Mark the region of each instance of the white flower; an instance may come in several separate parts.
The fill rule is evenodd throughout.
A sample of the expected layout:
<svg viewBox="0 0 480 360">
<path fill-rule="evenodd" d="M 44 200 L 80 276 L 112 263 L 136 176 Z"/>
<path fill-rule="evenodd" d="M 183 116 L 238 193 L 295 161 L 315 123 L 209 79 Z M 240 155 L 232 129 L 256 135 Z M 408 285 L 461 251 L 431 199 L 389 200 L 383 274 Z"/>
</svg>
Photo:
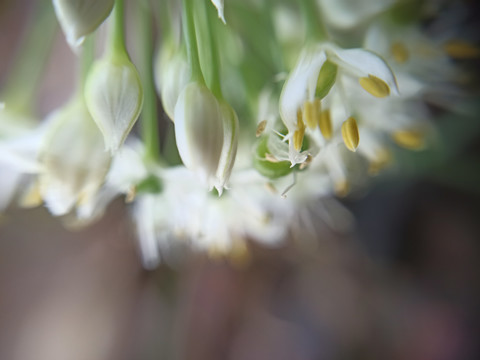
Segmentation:
<svg viewBox="0 0 480 360">
<path fill-rule="evenodd" d="M 114 4 L 114 0 L 52 0 L 57 17 L 64 32 L 68 43 L 74 48 L 82 44 L 84 40 L 85 36 L 96 30 L 99 25 L 107 18 L 112 10 Z"/>
<path fill-rule="evenodd" d="M 191 76 L 189 66 L 184 54 L 172 44 L 173 40 L 167 39 L 162 45 L 156 59 L 155 66 L 155 83 L 157 91 L 160 96 L 164 110 L 171 120 L 174 121 L 174 112 L 176 103 L 180 94 L 183 89 L 190 81 Z"/>
<path fill-rule="evenodd" d="M 50 115 L 51 126 L 46 136 L 39 154 L 39 159 L 43 167 L 39 179 L 40 193 L 50 211 L 55 215 L 64 215 L 71 211 L 76 205 L 86 204 L 94 200 L 97 193 L 104 181 L 110 165 L 111 158 L 109 154 L 104 151 L 102 137 L 87 109 L 81 96 L 77 95 L 63 107 Z"/>
<path fill-rule="evenodd" d="M 141 111 L 143 103 L 143 90 L 137 70 L 127 56 L 111 56 L 107 55 L 103 59 L 96 61 L 89 72 L 85 88 L 85 95 L 86 103 L 91 114 L 101 132 L 102 132 L 105 144 L 105 149 L 109 150 L 112 154 L 118 150 L 125 140 L 133 126 L 137 120 Z"/>
<path fill-rule="evenodd" d="M 222 118 L 222 113 L 217 99 L 206 86 L 193 81 L 185 87 L 180 95 L 175 108 L 175 135 L 178 150 L 183 162 L 187 168 L 195 172 L 199 175 L 203 182 L 212 187 L 215 180 L 224 142 L 224 124 Z"/>
<path fill-rule="evenodd" d="M 280 99 L 280 115 L 288 130 L 286 138 L 289 142 L 289 157 L 292 165 L 305 162 L 309 155 L 314 155 L 316 150 L 303 149 L 303 141 L 306 133 L 316 138 L 319 146 L 331 139 L 334 132 L 345 122 L 344 130 L 347 126 L 353 131 L 343 131 L 346 146 L 353 152 L 358 144 L 358 139 L 354 139 L 356 123 L 353 111 L 349 106 L 349 100 L 345 91 L 366 92 L 376 98 L 385 98 L 391 94 L 398 94 L 396 80 L 391 70 L 384 60 L 372 52 L 362 49 L 341 49 L 328 43 L 304 50 L 297 64 L 284 85 Z M 317 135 L 323 134 L 323 140 Z M 340 115 L 341 121 L 336 120 Z M 316 131 L 317 126 L 320 132 Z"/>
</svg>

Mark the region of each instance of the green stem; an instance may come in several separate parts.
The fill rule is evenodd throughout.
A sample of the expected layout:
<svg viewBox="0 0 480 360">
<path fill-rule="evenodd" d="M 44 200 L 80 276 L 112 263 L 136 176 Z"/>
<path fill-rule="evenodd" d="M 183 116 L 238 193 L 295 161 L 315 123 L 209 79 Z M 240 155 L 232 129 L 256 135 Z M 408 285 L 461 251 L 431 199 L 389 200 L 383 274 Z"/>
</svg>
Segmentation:
<svg viewBox="0 0 480 360">
<path fill-rule="evenodd" d="M 110 56 L 128 56 L 128 54 L 125 45 L 124 20 L 124 0 L 116 0 L 113 11 L 110 27 L 110 32 L 108 42 L 108 50 Z"/>
<path fill-rule="evenodd" d="M 308 40 L 317 41 L 323 41 L 327 39 L 328 35 L 326 30 L 323 24 L 321 16 L 319 16 L 319 12 L 315 1 L 309 0 L 301 0 L 300 3 L 303 16 L 305 22 L 306 30 L 306 35 Z"/>
<path fill-rule="evenodd" d="M 142 137 L 145 144 L 146 151 L 145 155 L 147 159 L 156 162 L 160 161 L 159 146 L 159 137 L 157 112 L 156 93 L 154 84 L 153 63 L 154 52 L 153 47 L 153 33 L 152 14 L 148 4 L 148 0 L 144 0 L 139 5 L 139 24 L 140 30 L 141 64 L 140 68 L 144 95 L 144 100 L 142 112 L 141 125 Z"/>
<path fill-rule="evenodd" d="M 205 0 L 200 0 L 201 5 L 202 7 L 201 11 L 204 18 L 202 24 L 204 24 L 206 29 L 206 34 L 208 38 L 209 49 L 210 57 L 210 66 L 211 72 L 208 86 L 214 95 L 219 99 L 223 98 L 221 87 L 220 76 L 220 62 L 218 48 L 218 44 L 217 39 L 214 33 L 214 27 L 218 19 L 213 12 L 214 10 L 213 6 L 209 7 Z"/>
<path fill-rule="evenodd" d="M 57 24 L 51 1 L 42 1 L 38 3 L 36 10 L 33 14 L 33 22 L 27 31 L 22 43 L 21 47 L 15 56 L 12 69 L 9 74 L 5 86 L 0 95 L 0 100 L 6 103 L 9 108 L 27 115 L 33 114 L 33 108 L 35 96 L 49 56 L 55 33 L 57 28 Z"/>
<path fill-rule="evenodd" d="M 86 79 L 88 75 L 89 71 L 94 59 L 94 40 L 93 36 L 86 36 L 82 49 L 81 59 L 80 59 L 78 80 L 79 86 L 78 85 L 79 91 L 83 96 L 85 85 Z"/>
<path fill-rule="evenodd" d="M 201 70 L 198 51 L 196 35 L 195 31 L 194 18 L 193 0 L 182 0 L 182 4 L 183 6 L 182 11 L 183 17 L 182 19 L 183 23 L 184 35 L 187 48 L 187 54 L 189 63 L 192 73 L 192 80 L 197 81 L 202 84 L 206 84 Z"/>
</svg>

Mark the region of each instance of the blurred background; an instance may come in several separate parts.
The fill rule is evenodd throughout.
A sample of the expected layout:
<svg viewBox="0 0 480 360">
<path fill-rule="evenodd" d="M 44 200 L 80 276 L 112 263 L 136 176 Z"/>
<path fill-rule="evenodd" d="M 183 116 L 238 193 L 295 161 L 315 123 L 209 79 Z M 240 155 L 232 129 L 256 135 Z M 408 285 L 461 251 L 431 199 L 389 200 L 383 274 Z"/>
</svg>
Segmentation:
<svg viewBox="0 0 480 360">
<path fill-rule="evenodd" d="M 191 254 L 174 268 L 162 266 L 154 271 L 143 270 L 139 260 L 133 226 L 124 203 L 119 199 L 112 204 L 103 218 L 88 229 L 70 232 L 43 208 L 24 210 L 12 207 L 0 217 L 0 360 L 115 360 L 142 359 L 248 360 L 358 359 L 427 360 L 480 359 L 480 119 L 475 115 L 448 114 L 440 112 L 438 116 L 438 132 L 447 139 L 446 151 L 398 152 L 398 169 L 375 178 L 368 193 L 341 200 L 355 217 L 355 226 L 348 233 L 337 233 L 326 228 L 316 243 L 302 246 L 295 242 L 273 249 L 250 243 L 248 260 L 239 264 L 220 259 L 210 259 L 200 254 Z M 66 44 L 62 33 L 58 31 L 53 46 L 54 60 L 48 65 L 37 105 L 42 116 L 68 99 L 74 80 L 74 56 Z M 4 1 L 0 3 L 0 88 L 15 58 L 15 52 L 32 13 L 32 0 Z M 465 65 L 473 69 L 480 65 L 476 60 Z M 478 10 L 472 6 L 472 20 Z"/>
</svg>

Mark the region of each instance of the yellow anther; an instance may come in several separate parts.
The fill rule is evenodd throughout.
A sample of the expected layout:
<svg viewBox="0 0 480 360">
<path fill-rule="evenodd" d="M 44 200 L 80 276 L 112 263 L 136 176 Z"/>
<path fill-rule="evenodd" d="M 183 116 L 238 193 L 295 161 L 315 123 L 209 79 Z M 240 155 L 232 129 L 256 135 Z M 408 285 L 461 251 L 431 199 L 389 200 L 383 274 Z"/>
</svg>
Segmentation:
<svg viewBox="0 0 480 360">
<path fill-rule="evenodd" d="M 128 190 L 126 195 L 125 200 L 126 203 L 130 203 L 133 202 L 136 196 L 137 190 L 135 186 L 131 186 Z"/>
<path fill-rule="evenodd" d="M 277 159 L 274 155 L 269 153 L 265 153 L 265 160 L 266 160 L 273 163 L 278 163 L 280 160 Z"/>
<path fill-rule="evenodd" d="M 306 128 L 302 118 L 302 113 L 301 109 L 298 109 L 297 114 L 297 129 L 294 133 L 293 138 L 293 144 L 296 151 L 300 151 L 302 147 L 304 135 L 305 133 L 305 128 Z"/>
<path fill-rule="evenodd" d="M 35 181 L 28 189 L 20 199 L 19 201 L 19 205 L 24 208 L 32 208 L 38 206 L 42 204 L 42 197 L 41 197 L 39 184 Z"/>
<path fill-rule="evenodd" d="M 308 153 L 306 160 L 302 163 L 300 164 L 299 169 L 302 170 L 309 166 L 313 160 L 313 157 L 309 154 Z"/>
<path fill-rule="evenodd" d="M 376 158 L 371 161 L 369 165 L 368 172 L 371 175 L 376 175 L 382 170 L 390 164 L 392 160 L 391 153 L 386 149 L 379 149 L 376 153 Z"/>
<path fill-rule="evenodd" d="M 350 189 L 348 182 L 346 180 L 343 180 L 335 182 L 334 187 L 335 194 L 340 197 L 345 197 L 348 193 Z"/>
<path fill-rule="evenodd" d="M 444 47 L 445 52 L 451 57 L 457 59 L 469 59 L 476 58 L 480 57 L 480 49 L 479 47 L 462 40 L 451 40 L 445 44 Z"/>
<path fill-rule="evenodd" d="M 355 152 L 359 144 L 359 133 L 357 123 L 354 117 L 349 117 L 342 125 L 341 131 L 343 140 L 346 146 L 350 151 Z"/>
<path fill-rule="evenodd" d="M 407 48 L 404 43 L 400 42 L 396 42 L 391 45 L 391 50 L 390 48 L 391 54 L 392 54 L 395 61 L 401 64 L 406 63 L 404 62 L 408 61 L 409 57 L 410 56 Z"/>
<path fill-rule="evenodd" d="M 422 150 L 425 146 L 425 136 L 423 132 L 418 130 L 400 130 L 392 133 L 392 138 L 396 144 L 407 149 L 414 150 Z"/>
<path fill-rule="evenodd" d="M 232 247 L 229 254 L 229 259 L 231 264 L 238 269 L 245 269 L 251 262 L 251 255 L 246 243 L 243 239 L 238 239 L 233 241 Z"/>
<path fill-rule="evenodd" d="M 390 93 L 390 89 L 387 83 L 381 79 L 373 75 L 369 74 L 368 77 L 363 77 L 359 78 L 359 82 L 363 89 L 364 89 L 372 95 L 380 98 L 388 96 Z"/>
<path fill-rule="evenodd" d="M 306 125 L 309 127 L 307 128 L 313 129 L 317 126 L 316 115 L 316 111 L 315 106 L 316 106 L 315 102 L 306 101 L 304 104 L 304 112 L 303 114 Z"/>
<path fill-rule="evenodd" d="M 257 126 L 256 132 L 256 136 L 257 138 L 261 136 L 263 133 L 265 129 L 267 124 L 267 120 L 262 120 Z"/>
<path fill-rule="evenodd" d="M 331 110 L 328 109 L 321 111 L 318 117 L 318 124 L 321 132 L 324 138 L 327 140 L 331 139 L 333 131 L 332 128 L 332 123 L 331 118 L 330 111 Z"/>
<path fill-rule="evenodd" d="M 270 192 L 273 194 L 278 194 L 278 191 L 275 186 L 272 182 L 268 182 L 266 183 L 265 184 L 265 188 Z"/>
</svg>

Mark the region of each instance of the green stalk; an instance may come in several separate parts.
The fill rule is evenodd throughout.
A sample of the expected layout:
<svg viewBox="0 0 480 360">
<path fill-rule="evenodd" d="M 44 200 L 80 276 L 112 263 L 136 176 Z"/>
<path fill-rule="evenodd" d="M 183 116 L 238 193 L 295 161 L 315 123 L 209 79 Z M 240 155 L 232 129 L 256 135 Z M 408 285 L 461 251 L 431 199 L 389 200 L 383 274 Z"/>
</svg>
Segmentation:
<svg viewBox="0 0 480 360">
<path fill-rule="evenodd" d="M 36 10 L 33 14 L 33 22 L 29 27 L 23 40 L 21 47 L 15 56 L 13 63 L 13 67 L 8 76 L 5 86 L 0 95 L 0 100 L 6 103 L 9 109 L 28 115 L 32 115 L 33 111 L 35 96 L 49 56 L 54 37 L 57 27 L 57 23 L 51 2 L 49 1 L 41 1 L 37 6 Z"/>
<path fill-rule="evenodd" d="M 91 66 L 94 60 L 94 37 L 90 35 L 86 37 L 84 43 L 82 47 L 82 52 L 79 67 L 78 91 L 80 92 L 82 97 L 83 97 L 84 90 L 87 77 Z"/>
<path fill-rule="evenodd" d="M 116 0 L 114 5 L 112 17 L 110 25 L 108 43 L 108 51 L 110 56 L 115 57 L 119 56 L 124 57 L 124 56 L 129 57 L 125 45 L 124 18 L 124 0 Z"/>
<path fill-rule="evenodd" d="M 317 42 L 327 40 L 328 36 L 327 32 L 323 24 L 322 19 L 317 8 L 316 2 L 312 0 L 301 0 L 300 4 L 304 20 L 305 20 L 306 32 L 307 39 Z"/>
<path fill-rule="evenodd" d="M 156 162 L 160 161 L 159 146 L 158 119 L 157 114 L 156 92 L 154 84 L 153 63 L 154 54 L 153 43 L 153 33 L 152 14 L 148 5 L 148 0 L 144 0 L 139 5 L 139 18 L 140 36 L 139 36 L 141 59 L 140 74 L 143 86 L 144 100 L 142 112 L 141 123 L 142 138 L 145 144 L 146 151 L 145 155 L 148 160 Z"/>
<path fill-rule="evenodd" d="M 187 55 L 189 63 L 192 73 L 192 80 L 196 81 L 202 84 L 206 84 L 201 70 L 200 64 L 194 21 L 194 8 L 193 10 L 194 2 L 199 0 L 182 0 L 182 16 L 184 34 L 187 50 Z"/>
<path fill-rule="evenodd" d="M 210 52 L 210 63 L 211 75 L 207 85 L 214 95 L 219 99 L 223 98 L 221 87 L 220 76 L 220 62 L 218 48 L 218 42 L 216 37 L 214 33 L 214 27 L 218 19 L 213 13 L 213 6 L 209 9 L 206 0 L 200 0 L 199 2 L 202 8 L 201 11 L 201 15 L 203 15 L 204 21 L 201 23 L 205 25 L 206 34 L 208 41 Z"/>
</svg>

